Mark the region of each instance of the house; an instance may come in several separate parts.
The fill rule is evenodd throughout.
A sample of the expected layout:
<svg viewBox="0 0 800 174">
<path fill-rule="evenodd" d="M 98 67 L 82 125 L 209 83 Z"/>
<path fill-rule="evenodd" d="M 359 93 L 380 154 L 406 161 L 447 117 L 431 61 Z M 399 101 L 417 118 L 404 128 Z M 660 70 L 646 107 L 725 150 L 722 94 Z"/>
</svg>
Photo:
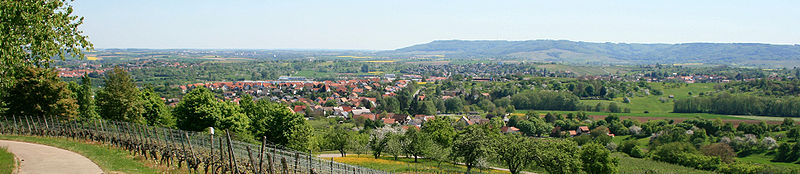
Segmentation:
<svg viewBox="0 0 800 174">
<path fill-rule="evenodd" d="M 570 137 L 578 135 L 576 134 L 578 133 L 574 130 L 569 130 L 568 133 Z"/>
<path fill-rule="evenodd" d="M 589 126 L 579 126 L 577 130 L 576 131 L 577 134 L 582 134 L 589 133 L 590 131 L 588 127 Z"/>
<path fill-rule="evenodd" d="M 395 123 L 395 119 L 391 118 L 384 118 L 383 121 L 384 124 L 393 124 Z"/>
<path fill-rule="evenodd" d="M 371 120 L 373 120 L 373 121 L 377 119 L 377 116 L 374 114 L 369 113 L 367 114 L 362 114 L 354 115 L 353 118 L 355 119 L 359 118 L 363 118 Z"/>
<path fill-rule="evenodd" d="M 387 114 L 387 117 L 394 119 L 395 121 L 396 122 L 400 124 L 404 124 L 409 120 L 411 119 L 408 115 L 404 114 Z"/>
<path fill-rule="evenodd" d="M 306 107 L 305 105 L 295 105 L 293 109 L 291 110 L 295 113 L 303 113 L 305 111 Z"/>
<path fill-rule="evenodd" d="M 358 115 L 371 113 L 371 111 L 370 110 L 363 107 L 361 107 L 357 109 L 352 109 L 352 111 L 351 111 L 354 115 Z"/>
<path fill-rule="evenodd" d="M 471 119 L 466 118 L 468 117 L 462 116 L 456 123 L 462 124 L 465 125 L 472 125 L 476 123 L 473 122 L 469 120 Z"/>
<path fill-rule="evenodd" d="M 506 133 L 518 133 L 519 131 L 519 129 L 515 127 L 512 127 L 504 126 L 502 127 L 501 128 L 501 132 Z"/>
</svg>

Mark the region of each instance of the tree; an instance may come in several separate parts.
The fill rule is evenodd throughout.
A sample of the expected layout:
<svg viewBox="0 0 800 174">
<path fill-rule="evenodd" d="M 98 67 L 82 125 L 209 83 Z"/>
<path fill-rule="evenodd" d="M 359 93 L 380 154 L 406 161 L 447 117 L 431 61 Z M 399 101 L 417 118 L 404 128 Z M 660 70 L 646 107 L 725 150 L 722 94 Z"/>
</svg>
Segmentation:
<svg viewBox="0 0 800 174">
<path fill-rule="evenodd" d="M 92 85 L 91 78 L 88 77 L 88 73 L 81 77 L 81 86 L 77 89 L 76 94 L 76 99 L 78 106 L 78 114 L 79 118 L 86 119 L 99 119 L 100 117 L 96 111 L 96 107 L 94 99 L 94 94 L 92 91 Z"/>
<path fill-rule="evenodd" d="M 463 163 L 466 165 L 467 169 L 466 173 L 470 173 L 471 169 L 476 166 L 479 161 L 487 155 L 489 148 L 486 146 L 489 145 L 488 138 L 489 140 L 489 132 L 481 127 L 472 125 L 474 126 L 469 126 L 462 132 L 457 135 L 454 142 L 453 149 L 453 154 L 456 156 L 461 158 Z"/>
<path fill-rule="evenodd" d="M 346 151 L 349 143 L 351 142 L 347 139 L 349 139 L 351 134 L 350 132 L 342 128 L 337 128 L 331 127 L 327 132 L 324 137 L 325 137 L 327 143 L 326 144 L 329 149 L 331 149 L 339 151 L 342 157 L 346 157 Z"/>
<path fill-rule="evenodd" d="M 252 134 L 260 138 L 266 137 L 267 141 L 281 145 L 287 146 L 294 149 L 304 151 L 309 150 L 309 140 L 312 133 L 312 130 L 302 115 L 293 113 L 288 107 L 282 104 L 276 103 L 266 100 L 259 100 L 251 106 L 250 111 L 246 113 L 251 120 L 249 127 Z"/>
<path fill-rule="evenodd" d="M 612 158 L 610 155 L 610 151 L 600 144 L 594 143 L 590 143 L 581 147 L 581 152 L 580 157 L 583 164 L 583 169 L 586 173 L 593 174 L 616 173 L 619 162 L 619 158 Z"/>
<path fill-rule="evenodd" d="M 387 147 L 390 140 L 389 134 L 393 133 L 395 131 L 391 128 L 378 128 L 371 132 L 370 135 L 369 145 L 370 149 L 373 153 L 374 159 L 378 159 Z"/>
<path fill-rule="evenodd" d="M 431 145 L 425 153 L 425 157 L 429 159 L 437 161 L 437 167 L 439 167 L 440 168 L 442 163 L 447 161 L 451 159 L 452 149 L 452 148 L 442 146 L 434 143 L 435 144 L 431 144 Z"/>
<path fill-rule="evenodd" d="M 61 81 L 53 70 L 33 67 L 27 67 L 16 73 L 17 77 L 16 82 L 10 88 L 6 89 L 8 93 L 3 96 L 3 101 L 6 101 L 8 109 L 5 113 L 8 117 L 15 116 L 31 116 L 35 117 L 56 116 L 65 119 L 71 119 L 76 117 L 78 108 L 76 101 L 72 96 L 72 92 L 67 88 L 67 84 Z"/>
<path fill-rule="evenodd" d="M 79 28 L 84 19 L 72 14 L 73 9 L 67 0 L 5 0 L 0 3 L 1 12 L 0 17 L 0 50 L 0 78 L 0 88 L 11 87 L 17 77 L 22 77 L 18 73 L 24 74 L 29 73 L 27 67 L 48 67 L 52 57 L 59 57 L 63 60 L 67 57 L 74 57 L 83 58 L 83 49 L 92 49 L 92 45 Z"/>
<path fill-rule="evenodd" d="M 523 120 L 518 122 L 517 124 L 517 128 L 519 128 L 521 132 L 528 136 L 540 136 L 543 134 L 549 133 L 553 128 L 553 126 L 536 117 L 532 117 L 527 120 Z"/>
<path fill-rule="evenodd" d="M 445 99 L 445 104 L 446 112 L 449 113 L 457 113 L 462 111 L 464 106 L 463 105 L 463 100 L 460 99 L 462 98 L 454 97 L 446 100 Z"/>
<path fill-rule="evenodd" d="M 141 93 L 141 98 L 144 110 L 143 115 L 148 125 L 167 127 L 173 127 L 175 123 L 174 119 L 169 112 L 169 111 L 164 102 L 161 98 L 158 93 L 154 92 L 151 86 L 143 89 Z"/>
<path fill-rule="evenodd" d="M 112 70 L 108 71 L 104 79 L 105 85 L 97 94 L 97 103 L 99 114 L 105 119 L 132 122 L 146 124 L 146 120 L 142 116 L 144 109 L 140 97 L 140 91 L 138 90 L 127 72 L 118 66 L 115 66 Z"/>
<path fill-rule="evenodd" d="M 617 104 L 616 102 L 611 102 L 608 107 L 609 112 L 616 113 L 620 113 L 622 110 Z"/>
<path fill-rule="evenodd" d="M 406 145 L 404 138 L 404 135 L 400 133 L 395 133 L 391 132 L 393 133 L 388 133 L 386 136 L 388 140 L 387 143 L 385 150 L 388 153 L 393 156 L 395 160 L 398 160 L 398 156 L 402 154 L 404 152 L 403 149 Z"/>
<path fill-rule="evenodd" d="M 520 134 L 505 134 L 495 137 L 492 146 L 492 151 L 496 160 L 502 162 L 509 170 L 513 174 L 519 174 L 521 170 L 526 168 L 534 162 L 530 158 L 531 153 L 529 147 L 529 142 L 527 138 L 519 135 Z"/>
<path fill-rule="evenodd" d="M 247 128 L 250 123 L 250 119 L 246 115 L 242 113 L 240 108 L 235 103 L 219 101 L 210 90 L 203 87 L 199 87 L 194 89 L 183 97 L 175 108 L 173 113 L 176 119 L 176 126 L 181 129 L 192 131 L 202 131 L 209 127 L 215 127 L 221 130 L 230 130 L 238 135 L 245 137 L 250 136 Z"/>
<path fill-rule="evenodd" d="M 734 150 L 728 144 L 724 143 L 716 143 L 704 146 L 701 148 L 701 152 L 705 155 L 710 156 L 714 156 L 719 157 L 722 161 L 727 163 L 731 163 L 735 161 L 736 154 Z"/>
<path fill-rule="evenodd" d="M 421 129 L 421 131 L 430 137 L 434 143 L 445 148 L 449 148 L 452 146 L 453 140 L 456 134 L 455 130 L 451 124 L 450 118 L 446 117 L 437 117 L 436 119 L 430 120 L 424 123 Z"/>
<path fill-rule="evenodd" d="M 353 133 L 351 137 L 348 138 L 348 141 L 346 149 L 347 149 L 352 152 L 354 152 L 358 155 L 365 154 L 369 151 L 369 145 L 368 147 L 369 141 L 369 134 L 361 133 Z"/>
<path fill-rule="evenodd" d="M 419 156 L 423 156 L 428 149 L 431 143 L 431 139 L 426 135 L 417 129 L 412 127 L 407 131 L 405 133 L 405 140 L 407 144 L 404 148 L 405 153 L 409 154 L 414 157 L 414 162 L 416 163 Z"/>
<path fill-rule="evenodd" d="M 787 138 L 793 138 L 796 142 L 799 137 L 800 139 L 800 127 L 796 126 L 793 127 L 788 130 L 787 134 L 786 132 Z"/>
<path fill-rule="evenodd" d="M 536 165 L 537 165 L 549 173 L 579 173 L 581 170 L 581 160 L 579 159 L 579 155 L 580 150 L 575 142 L 563 139 L 537 139 L 532 141 L 530 147 L 532 155 L 531 156 Z"/>
</svg>

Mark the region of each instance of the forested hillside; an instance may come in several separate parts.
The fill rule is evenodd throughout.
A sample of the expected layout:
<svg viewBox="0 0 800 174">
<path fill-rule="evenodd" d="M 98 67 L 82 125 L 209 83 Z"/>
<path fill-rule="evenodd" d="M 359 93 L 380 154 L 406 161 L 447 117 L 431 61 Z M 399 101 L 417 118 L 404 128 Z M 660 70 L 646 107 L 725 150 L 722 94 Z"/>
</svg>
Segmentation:
<svg viewBox="0 0 800 174">
<path fill-rule="evenodd" d="M 677 63 L 739 64 L 744 65 L 765 65 L 789 67 L 796 66 L 800 63 L 800 45 L 777 45 L 753 43 L 695 43 L 673 44 L 650 44 L 606 43 L 579 42 L 563 40 L 496 41 L 489 40 L 483 41 L 443 40 L 402 48 L 392 51 L 384 52 L 391 54 L 437 54 L 455 58 L 472 58 L 487 57 L 517 59 L 536 61 L 548 61 L 578 63 Z"/>
</svg>

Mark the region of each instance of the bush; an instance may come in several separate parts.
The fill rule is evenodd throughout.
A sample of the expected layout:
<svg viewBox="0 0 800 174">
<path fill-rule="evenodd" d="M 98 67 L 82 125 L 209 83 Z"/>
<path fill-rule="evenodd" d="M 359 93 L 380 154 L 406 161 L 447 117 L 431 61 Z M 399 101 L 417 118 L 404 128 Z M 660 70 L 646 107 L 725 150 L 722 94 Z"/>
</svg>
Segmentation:
<svg viewBox="0 0 800 174">
<path fill-rule="evenodd" d="M 680 153 L 676 156 L 677 164 L 689 167 L 705 170 L 716 170 L 719 166 L 721 162 L 720 158 L 716 157 L 707 156 L 699 154 L 691 153 Z"/>
<path fill-rule="evenodd" d="M 732 148 L 727 144 L 723 143 L 717 143 L 713 144 L 707 145 L 701 148 L 701 151 L 704 155 L 713 156 L 719 157 L 722 161 L 726 163 L 730 163 L 734 162 L 736 154 Z"/>
<path fill-rule="evenodd" d="M 641 158 L 645 157 L 645 153 L 637 146 L 634 146 L 631 151 L 630 156 L 637 158 Z"/>
</svg>

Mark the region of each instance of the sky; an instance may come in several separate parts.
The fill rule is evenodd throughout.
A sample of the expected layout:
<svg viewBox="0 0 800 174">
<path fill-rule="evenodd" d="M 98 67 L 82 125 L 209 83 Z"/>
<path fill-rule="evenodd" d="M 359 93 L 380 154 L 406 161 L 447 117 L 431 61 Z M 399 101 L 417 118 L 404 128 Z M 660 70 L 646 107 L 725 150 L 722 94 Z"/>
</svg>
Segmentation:
<svg viewBox="0 0 800 174">
<path fill-rule="evenodd" d="M 173 48 L 232 49 L 322 49 L 389 50 L 440 40 L 532 40 L 541 39 L 623 43 L 679 43 L 698 42 L 796 44 L 800 43 L 800 1 L 792 0 L 721 0 L 717 1 L 707 0 L 568 0 L 564 1 L 506 0 L 460 0 L 456 1 L 440 0 L 329 0 L 323 1 L 301 0 L 114 0 L 78 0 L 73 3 L 75 14 L 85 18 L 81 28 L 97 48 L 151 48 L 160 49 Z"/>
</svg>

